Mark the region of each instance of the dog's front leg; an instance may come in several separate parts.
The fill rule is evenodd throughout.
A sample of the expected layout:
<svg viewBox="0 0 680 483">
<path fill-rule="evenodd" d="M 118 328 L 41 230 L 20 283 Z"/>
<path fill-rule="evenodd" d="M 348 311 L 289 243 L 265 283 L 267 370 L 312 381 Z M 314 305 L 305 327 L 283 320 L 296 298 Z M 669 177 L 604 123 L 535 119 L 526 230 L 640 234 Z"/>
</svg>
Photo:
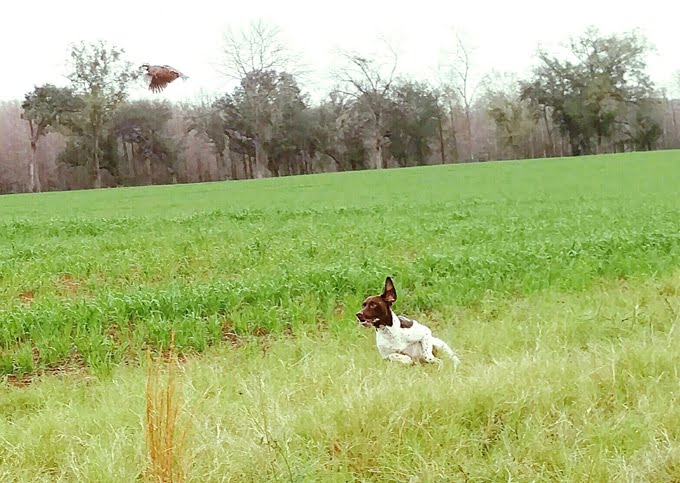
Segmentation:
<svg viewBox="0 0 680 483">
<path fill-rule="evenodd" d="M 413 362 L 412 358 L 407 355 L 398 353 L 392 353 L 386 358 L 389 360 L 395 362 L 400 362 L 406 364 L 413 364 Z"/>
</svg>

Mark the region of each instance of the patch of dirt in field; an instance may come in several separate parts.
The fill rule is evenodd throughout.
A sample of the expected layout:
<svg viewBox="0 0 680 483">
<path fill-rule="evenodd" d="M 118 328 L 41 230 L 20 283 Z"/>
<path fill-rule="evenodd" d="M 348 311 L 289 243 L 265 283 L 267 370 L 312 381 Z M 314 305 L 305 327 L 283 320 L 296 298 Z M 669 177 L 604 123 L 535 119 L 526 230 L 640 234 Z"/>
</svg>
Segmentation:
<svg viewBox="0 0 680 483">
<path fill-rule="evenodd" d="M 252 332 L 253 335 L 257 337 L 265 337 L 269 335 L 269 331 L 265 328 L 261 326 L 256 326 Z"/>
<path fill-rule="evenodd" d="M 33 381 L 34 377 L 31 375 L 23 375 L 19 376 L 17 375 L 11 374 L 7 376 L 7 382 L 12 386 L 18 388 L 23 388 L 29 386 Z"/>
<path fill-rule="evenodd" d="M 347 309 L 346 309 L 345 305 L 339 302 L 340 303 L 336 303 L 332 314 L 340 318 L 344 317 Z"/>
<path fill-rule="evenodd" d="M 264 357 L 271 347 L 271 339 L 270 335 L 271 335 L 269 330 L 261 326 L 257 326 L 252 330 L 252 335 L 256 337 L 259 343 L 260 348 L 262 351 Z"/>
<path fill-rule="evenodd" d="M 231 322 L 225 319 L 222 325 L 222 339 L 229 342 L 234 347 L 238 347 L 242 345 L 242 341 L 241 337 L 237 334 L 233 325 Z"/>
<path fill-rule="evenodd" d="M 79 353 L 74 353 L 69 358 L 65 359 L 59 363 L 49 367 L 43 368 L 31 374 L 10 374 L 6 376 L 8 385 L 18 388 L 25 388 L 43 377 L 81 374 L 85 375 L 88 371 L 84 360 Z M 36 365 L 39 363 L 40 355 L 38 348 L 33 348 L 33 359 Z"/>
<path fill-rule="evenodd" d="M 186 362 L 189 358 L 191 354 L 183 351 L 182 352 L 172 351 L 168 349 L 165 349 L 161 351 L 156 350 L 154 351 L 150 351 L 154 358 L 160 358 L 164 363 L 168 363 L 175 362 L 182 363 Z"/>
<path fill-rule="evenodd" d="M 316 327 L 318 332 L 320 333 L 324 333 L 328 331 L 329 329 L 329 324 L 327 320 L 325 318 L 321 317 L 317 317 L 316 320 Z"/>
<path fill-rule="evenodd" d="M 341 444 L 336 440 L 334 440 L 329 444 L 328 448 L 328 452 L 331 458 L 332 459 L 336 459 L 342 456 L 342 455 L 344 451 Z"/>
<path fill-rule="evenodd" d="M 75 279 L 72 275 L 66 273 L 60 275 L 57 279 L 55 283 L 59 296 L 70 297 L 81 294 L 82 290 L 82 282 Z"/>
<path fill-rule="evenodd" d="M 33 301 L 35 297 L 34 292 L 30 290 L 28 290 L 23 292 L 18 295 L 19 300 L 23 303 L 29 303 Z"/>
</svg>

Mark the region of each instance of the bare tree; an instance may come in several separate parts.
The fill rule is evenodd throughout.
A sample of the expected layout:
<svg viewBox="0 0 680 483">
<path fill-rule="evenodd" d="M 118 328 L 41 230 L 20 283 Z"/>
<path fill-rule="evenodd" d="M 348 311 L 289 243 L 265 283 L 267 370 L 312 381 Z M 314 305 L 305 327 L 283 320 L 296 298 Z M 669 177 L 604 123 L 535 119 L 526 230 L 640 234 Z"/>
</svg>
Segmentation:
<svg viewBox="0 0 680 483">
<path fill-rule="evenodd" d="M 460 152 L 458 144 L 458 137 L 459 135 L 456 126 L 456 113 L 460 111 L 460 102 L 456 93 L 447 82 L 442 82 L 441 79 L 438 83 L 438 90 L 440 93 L 441 101 L 448 113 L 448 135 L 450 144 L 449 148 L 451 153 L 452 162 L 457 163 L 460 158 Z"/>
<path fill-rule="evenodd" d="M 384 165 L 383 148 L 390 142 L 386 134 L 384 114 L 388 106 L 390 92 L 394 82 L 398 64 L 398 54 L 389 42 L 383 41 L 387 52 L 374 54 L 371 59 L 354 52 L 340 52 L 344 61 L 342 67 L 337 70 L 334 76 L 342 85 L 341 92 L 353 97 L 355 101 L 353 105 L 354 109 L 362 110 L 367 116 L 366 123 L 369 152 L 369 161 L 371 168 L 382 169 Z M 377 59 L 388 59 L 383 63 Z"/>
<path fill-rule="evenodd" d="M 267 147 L 267 139 L 270 131 L 271 115 L 269 107 L 281 81 L 286 77 L 281 74 L 302 75 L 302 66 L 297 55 L 289 49 L 283 41 L 281 29 L 262 20 L 252 21 L 248 28 L 236 32 L 229 28 L 224 35 L 224 57 L 220 72 L 226 79 L 238 81 L 243 94 L 251 131 L 250 135 L 255 151 L 255 178 L 262 178 L 269 163 Z M 245 133 L 238 133 L 238 137 L 243 137 Z"/>
<path fill-rule="evenodd" d="M 451 51 L 445 51 L 446 59 L 443 66 L 451 89 L 456 95 L 462 106 L 463 113 L 465 118 L 465 128 L 470 159 L 475 160 L 473 145 L 471 114 L 472 107 L 476 99 L 479 88 L 484 84 L 486 77 L 477 73 L 473 64 L 473 49 L 464 40 L 458 31 L 454 31 L 455 41 L 455 48 Z"/>
<path fill-rule="evenodd" d="M 282 39 L 282 30 L 277 26 L 259 19 L 251 22 L 248 28 L 236 31 L 229 27 L 226 31 L 224 37 L 224 56 L 219 72 L 228 79 L 232 80 L 241 81 L 253 72 L 280 71 L 285 71 L 293 75 L 302 75 L 302 66 L 297 55 L 291 51 Z"/>
</svg>

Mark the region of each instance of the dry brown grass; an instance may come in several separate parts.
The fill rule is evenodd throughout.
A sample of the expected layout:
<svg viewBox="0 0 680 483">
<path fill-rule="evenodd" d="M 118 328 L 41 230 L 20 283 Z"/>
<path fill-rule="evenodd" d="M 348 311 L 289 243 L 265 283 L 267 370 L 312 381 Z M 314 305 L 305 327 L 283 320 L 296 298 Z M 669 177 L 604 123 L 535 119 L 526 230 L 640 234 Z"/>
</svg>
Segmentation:
<svg viewBox="0 0 680 483">
<path fill-rule="evenodd" d="M 184 481 L 188 464 L 187 438 L 191 424 L 191 417 L 183 421 L 180 418 L 181 397 L 178 393 L 175 372 L 178 362 L 173 350 L 174 333 L 169 352 L 165 358 L 167 366 L 167 378 L 164 387 L 161 386 L 161 367 L 164 357 L 160 353 L 154 362 L 150 351 L 147 351 L 146 431 L 147 448 L 149 460 L 147 475 L 149 480 L 164 483 Z"/>
</svg>

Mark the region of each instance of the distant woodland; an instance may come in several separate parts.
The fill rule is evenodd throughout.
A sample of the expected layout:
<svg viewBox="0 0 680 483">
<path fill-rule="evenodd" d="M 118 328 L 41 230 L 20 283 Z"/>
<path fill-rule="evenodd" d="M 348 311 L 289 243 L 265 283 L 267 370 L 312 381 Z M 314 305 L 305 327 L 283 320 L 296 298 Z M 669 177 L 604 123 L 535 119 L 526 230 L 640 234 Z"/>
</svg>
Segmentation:
<svg viewBox="0 0 680 483">
<path fill-rule="evenodd" d="M 24 99 L 0 103 L 0 192 L 5 193 L 227 180 L 394 167 L 680 148 L 678 120 L 680 101 L 654 84 L 647 73 L 646 59 L 651 46 L 638 32 L 605 35 L 592 28 L 568 39 L 555 51 L 536 49 L 533 69 L 527 79 L 476 64 L 473 50 L 461 36 L 452 35 L 445 62 L 437 69 L 436 81 L 416 79 L 400 69 L 398 53 L 386 42 L 379 53 L 341 52 L 336 57 L 333 87 L 321 101 L 312 103 L 303 83 L 304 67 L 296 64 L 296 55 L 289 51 L 276 27 L 255 21 L 245 30 L 225 34 L 224 59 L 218 74 L 235 81 L 233 90 L 185 103 L 169 103 L 159 94 L 154 101 L 130 99 L 128 92 L 142 72 L 128 60 L 123 49 L 103 41 L 75 43 L 65 55 L 71 72 L 63 85 L 28 86 Z"/>
</svg>

